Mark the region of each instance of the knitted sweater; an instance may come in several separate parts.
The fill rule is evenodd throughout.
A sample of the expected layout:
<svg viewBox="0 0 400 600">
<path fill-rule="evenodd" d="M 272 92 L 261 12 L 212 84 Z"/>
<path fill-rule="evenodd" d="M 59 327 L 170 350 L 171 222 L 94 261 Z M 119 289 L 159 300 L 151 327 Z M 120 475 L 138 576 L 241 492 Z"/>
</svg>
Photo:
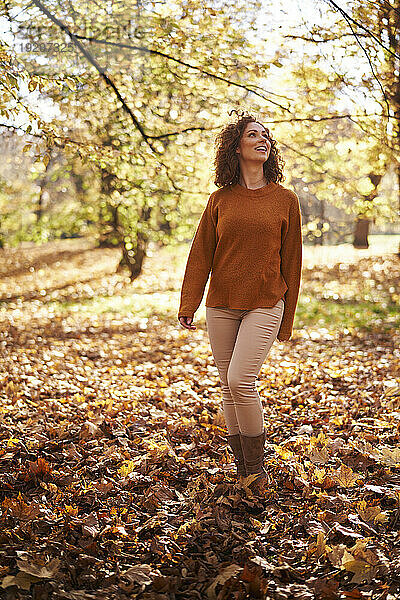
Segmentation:
<svg viewBox="0 0 400 600">
<path fill-rule="evenodd" d="M 201 302 L 210 271 L 211 277 L 205 305 L 209 307 L 223 307 L 235 309 L 252 309 L 260 307 L 273 307 L 281 297 L 285 303 L 284 313 L 277 338 L 281 341 L 291 338 L 301 279 L 302 254 L 301 212 L 298 196 L 292 191 L 275 182 L 271 182 L 262 188 L 248 189 L 239 184 L 228 185 L 211 193 L 193 239 L 187 261 L 181 292 L 181 298 L 178 316 L 193 317 Z"/>
</svg>

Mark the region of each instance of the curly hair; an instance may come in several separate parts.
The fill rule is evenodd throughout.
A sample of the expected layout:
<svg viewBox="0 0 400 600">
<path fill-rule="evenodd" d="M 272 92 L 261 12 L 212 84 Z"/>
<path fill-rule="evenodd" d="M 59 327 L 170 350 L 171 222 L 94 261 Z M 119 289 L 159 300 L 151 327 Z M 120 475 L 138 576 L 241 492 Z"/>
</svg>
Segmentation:
<svg viewBox="0 0 400 600">
<path fill-rule="evenodd" d="M 239 156 L 236 151 L 248 123 L 253 122 L 261 123 L 251 114 L 246 114 L 242 111 L 240 115 L 236 110 L 231 110 L 229 115 L 236 111 L 238 117 L 236 121 L 227 125 L 217 135 L 215 142 L 217 148 L 214 162 L 215 170 L 215 177 L 214 182 L 217 187 L 223 187 L 229 184 L 233 185 L 239 182 L 240 172 Z M 263 172 L 269 184 L 272 181 L 276 183 L 284 180 L 283 167 L 285 163 L 281 156 L 277 147 L 277 142 L 272 137 L 268 128 L 265 127 L 271 146 L 270 153 L 268 159 L 263 165 Z"/>
</svg>

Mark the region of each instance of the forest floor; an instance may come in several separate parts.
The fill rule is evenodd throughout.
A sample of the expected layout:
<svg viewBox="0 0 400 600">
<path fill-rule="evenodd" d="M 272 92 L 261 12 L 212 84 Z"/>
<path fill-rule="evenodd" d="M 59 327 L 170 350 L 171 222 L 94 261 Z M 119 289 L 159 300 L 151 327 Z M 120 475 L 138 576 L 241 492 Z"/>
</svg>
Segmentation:
<svg viewBox="0 0 400 600">
<path fill-rule="evenodd" d="M 179 293 L 188 246 L 151 251 L 139 278 L 131 283 L 125 272 L 116 272 L 120 254 L 116 249 L 96 249 L 90 240 L 78 239 L 0 250 L 0 505 L 0 592 L 5 598 L 66 599 L 190 599 L 223 600 L 253 598 L 284 600 L 399 599 L 400 590 L 400 260 L 394 252 L 372 249 L 356 251 L 349 246 L 326 248 L 305 247 L 302 284 L 292 340 L 283 343 L 276 340 L 260 372 L 256 385 L 262 399 L 267 435 L 267 467 L 272 484 L 262 495 L 254 495 L 245 483 L 236 482 L 221 406 L 221 391 L 204 320 L 204 301 L 196 316 L 197 330 L 188 332 L 177 321 Z"/>
</svg>

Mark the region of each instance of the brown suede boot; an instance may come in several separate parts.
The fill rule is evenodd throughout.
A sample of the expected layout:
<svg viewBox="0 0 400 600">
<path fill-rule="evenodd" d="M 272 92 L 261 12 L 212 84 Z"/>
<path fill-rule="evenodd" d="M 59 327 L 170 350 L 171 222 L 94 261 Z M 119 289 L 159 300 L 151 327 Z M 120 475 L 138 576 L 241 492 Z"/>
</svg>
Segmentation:
<svg viewBox="0 0 400 600">
<path fill-rule="evenodd" d="M 246 472 L 242 447 L 241 440 L 241 434 L 240 433 L 236 434 L 227 436 L 227 441 L 234 454 L 234 461 L 236 465 L 236 475 L 239 479 L 239 477 L 246 477 L 247 473 Z"/>
<path fill-rule="evenodd" d="M 264 466 L 264 446 L 266 438 L 266 431 L 264 427 L 263 432 L 257 436 L 247 436 L 240 433 L 243 451 L 245 467 L 247 475 L 254 474 L 260 475 L 248 486 L 255 491 L 261 491 L 264 485 L 268 483 L 267 473 Z"/>
</svg>

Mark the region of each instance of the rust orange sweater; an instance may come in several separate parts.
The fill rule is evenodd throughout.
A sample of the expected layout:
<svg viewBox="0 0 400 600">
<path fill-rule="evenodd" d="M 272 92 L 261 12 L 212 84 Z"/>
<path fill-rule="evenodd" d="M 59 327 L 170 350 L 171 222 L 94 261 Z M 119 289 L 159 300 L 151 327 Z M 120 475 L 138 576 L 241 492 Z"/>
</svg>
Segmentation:
<svg viewBox="0 0 400 600">
<path fill-rule="evenodd" d="M 182 287 L 178 318 L 182 316 L 193 317 L 201 302 L 210 271 L 211 277 L 205 305 L 209 307 L 224 307 L 238 309 L 252 309 L 260 307 L 273 307 L 281 297 L 286 304 L 278 336 L 279 341 L 290 340 L 301 280 L 302 254 L 301 213 L 298 195 L 278 183 L 271 182 L 262 188 L 249 189 L 238 184 L 228 185 L 211 193 L 193 239 L 186 266 Z"/>
</svg>

